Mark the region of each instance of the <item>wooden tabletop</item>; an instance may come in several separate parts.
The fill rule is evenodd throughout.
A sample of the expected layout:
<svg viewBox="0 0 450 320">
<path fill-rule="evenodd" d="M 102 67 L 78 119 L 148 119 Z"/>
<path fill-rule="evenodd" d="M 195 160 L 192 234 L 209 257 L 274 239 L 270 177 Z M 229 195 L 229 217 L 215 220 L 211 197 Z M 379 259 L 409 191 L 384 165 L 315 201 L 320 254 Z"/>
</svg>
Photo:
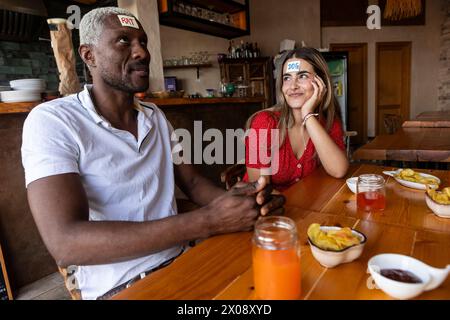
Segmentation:
<svg viewBox="0 0 450 320">
<path fill-rule="evenodd" d="M 448 128 L 401 128 L 395 134 L 389 135 L 383 135 L 377 136 L 374 140 L 355 151 L 352 156 L 354 160 L 385 160 L 408 161 L 450 162 L 450 127 Z"/>
<path fill-rule="evenodd" d="M 440 128 L 450 128 L 450 110 L 443 111 L 430 111 L 424 112 L 418 115 L 414 120 L 410 120 L 406 121 L 402 124 L 402 127 L 407 128 L 419 127 Z"/>
<path fill-rule="evenodd" d="M 325 174 L 321 168 L 285 192 L 288 199 L 286 215 L 294 219 L 298 227 L 301 250 L 302 299 L 391 299 L 388 295 L 377 289 L 372 289 L 367 284 L 371 282 L 367 269 L 367 262 L 372 256 L 382 253 L 397 253 L 412 256 L 436 267 L 443 267 L 450 262 L 450 220 L 437 217 L 426 206 L 424 192 L 403 187 L 387 175 L 387 207 L 383 213 L 365 214 L 357 211 L 355 196 L 347 187 L 344 179 L 335 179 Z M 251 232 L 244 232 L 213 237 L 202 242 L 174 261 L 171 265 L 148 276 L 117 295 L 114 299 L 224 299 L 236 300 L 253 299 L 253 281 L 251 257 Z M 332 269 L 323 268 L 314 258 L 307 243 L 306 229 L 313 223 L 347 226 L 352 227 L 364 233 L 368 238 L 362 256 L 354 262 L 337 266 Z M 450 299 L 450 277 L 437 289 L 420 295 L 417 299 Z M 348 176 L 357 176 L 364 173 L 378 173 L 391 168 L 364 165 L 352 167 Z M 450 185 L 450 172 L 425 170 L 441 178 L 444 187 Z"/>
</svg>

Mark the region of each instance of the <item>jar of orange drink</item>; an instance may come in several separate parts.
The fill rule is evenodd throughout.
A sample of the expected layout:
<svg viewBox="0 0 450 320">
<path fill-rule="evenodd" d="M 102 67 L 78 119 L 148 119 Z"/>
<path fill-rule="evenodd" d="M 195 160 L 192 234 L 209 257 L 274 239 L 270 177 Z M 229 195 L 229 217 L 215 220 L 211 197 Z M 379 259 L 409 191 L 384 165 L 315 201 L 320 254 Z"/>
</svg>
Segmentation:
<svg viewBox="0 0 450 320">
<path fill-rule="evenodd" d="M 273 216 L 260 218 L 256 223 L 253 239 L 253 269 L 255 293 L 255 299 L 272 300 L 292 300 L 300 298 L 301 290 L 300 257 L 300 248 L 298 242 L 297 229 L 294 221 L 288 217 Z"/>
</svg>

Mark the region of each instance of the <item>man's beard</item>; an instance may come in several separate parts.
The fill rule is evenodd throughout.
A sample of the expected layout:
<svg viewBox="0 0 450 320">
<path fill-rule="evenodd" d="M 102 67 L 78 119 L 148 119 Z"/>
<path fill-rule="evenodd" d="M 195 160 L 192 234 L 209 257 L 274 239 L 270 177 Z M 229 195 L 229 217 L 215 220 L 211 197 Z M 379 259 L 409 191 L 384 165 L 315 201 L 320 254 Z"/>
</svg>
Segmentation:
<svg viewBox="0 0 450 320">
<path fill-rule="evenodd" d="M 116 78 L 107 71 L 103 70 L 105 71 L 101 72 L 101 77 L 106 84 L 117 90 L 122 91 L 129 93 L 133 93 L 132 94 L 140 92 L 144 92 L 148 89 L 149 85 L 149 83 L 145 84 L 141 86 L 133 86 L 130 79 L 128 77 L 126 78 L 119 78 L 121 79 Z"/>
</svg>

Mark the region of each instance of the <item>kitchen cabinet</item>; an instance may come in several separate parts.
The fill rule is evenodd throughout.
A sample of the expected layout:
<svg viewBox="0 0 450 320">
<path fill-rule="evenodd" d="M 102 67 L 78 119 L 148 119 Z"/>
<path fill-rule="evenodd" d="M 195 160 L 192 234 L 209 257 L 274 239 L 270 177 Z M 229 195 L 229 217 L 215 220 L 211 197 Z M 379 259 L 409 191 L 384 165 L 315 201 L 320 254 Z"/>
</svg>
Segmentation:
<svg viewBox="0 0 450 320">
<path fill-rule="evenodd" d="M 263 57 L 259 58 L 237 59 L 224 59 L 219 63 L 220 67 L 222 83 L 234 83 L 238 90 L 240 86 L 247 87 L 244 94 L 248 97 L 262 97 L 265 99 L 264 108 L 271 107 L 274 103 L 274 90 L 273 67 L 272 58 L 268 57 Z"/>
<path fill-rule="evenodd" d="M 160 24 L 182 29 L 211 35 L 228 39 L 240 37 L 250 34 L 249 15 L 249 7 L 248 0 L 243 0 L 239 1 L 235 0 L 158 0 Z"/>
</svg>

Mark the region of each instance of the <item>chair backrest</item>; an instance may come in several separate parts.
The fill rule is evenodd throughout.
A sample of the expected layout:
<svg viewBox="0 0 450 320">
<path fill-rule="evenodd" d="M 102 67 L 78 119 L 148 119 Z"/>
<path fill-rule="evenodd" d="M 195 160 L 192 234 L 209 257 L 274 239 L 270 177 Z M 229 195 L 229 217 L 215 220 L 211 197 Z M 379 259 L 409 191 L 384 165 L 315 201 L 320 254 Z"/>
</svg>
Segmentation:
<svg viewBox="0 0 450 320">
<path fill-rule="evenodd" d="M 357 136 L 358 134 L 358 132 L 356 131 L 345 131 L 344 134 L 345 141 L 346 147 L 347 158 L 350 160 L 351 160 L 351 155 L 350 142 L 350 138 L 353 136 Z"/>
<path fill-rule="evenodd" d="M 402 119 L 401 115 L 393 114 L 384 114 L 384 118 L 383 120 L 385 129 L 388 134 L 393 134 L 400 128 L 402 123 Z"/>
<path fill-rule="evenodd" d="M 81 293 L 81 291 L 77 288 L 76 281 L 74 274 L 75 270 L 74 268 L 64 268 L 58 267 L 58 269 L 64 280 L 64 282 L 65 286 L 69 293 L 73 301 L 74 300 L 82 300 Z"/>
</svg>

